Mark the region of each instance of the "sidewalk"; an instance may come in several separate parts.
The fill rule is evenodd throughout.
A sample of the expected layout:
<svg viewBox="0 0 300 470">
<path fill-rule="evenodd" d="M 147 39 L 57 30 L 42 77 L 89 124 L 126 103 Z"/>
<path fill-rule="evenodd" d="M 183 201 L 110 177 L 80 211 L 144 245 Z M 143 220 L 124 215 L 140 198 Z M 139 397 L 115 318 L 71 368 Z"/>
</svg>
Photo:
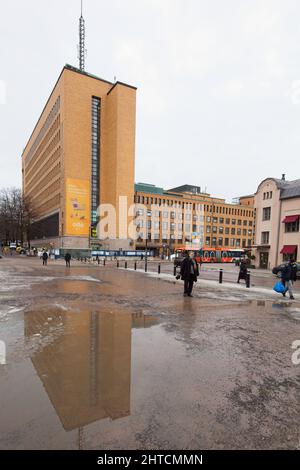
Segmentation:
<svg viewBox="0 0 300 470">
<path fill-rule="evenodd" d="M 245 284 L 240 284 L 228 282 L 223 282 L 221 285 L 218 281 L 199 278 L 198 282 L 194 286 L 195 292 L 199 291 L 205 287 L 210 291 L 226 293 L 233 293 L 238 295 L 238 300 L 241 300 L 241 294 L 245 299 L 258 300 L 270 300 L 276 302 L 280 301 L 289 303 L 292 302 L 288 297 L 285 298 L 271 289 L 266 287 L 254 287 L 246 288 Z M 143 274 L 146 276 L 163 280 L 167 282 L 178 283 L 179 287 L 183 287 L 182 281 L 175 279 L 174 275 L 162 273 L 160 275 L 155 272 L 145 272 L 144 270 L 128 268 L 121 267 L 117 269 L 133 272 L 139 274 Z M 293 305 L 300 306 L 300 299 L 296 292 L 295 297 L 295 301 L 293 301 Z"/>
</svg>

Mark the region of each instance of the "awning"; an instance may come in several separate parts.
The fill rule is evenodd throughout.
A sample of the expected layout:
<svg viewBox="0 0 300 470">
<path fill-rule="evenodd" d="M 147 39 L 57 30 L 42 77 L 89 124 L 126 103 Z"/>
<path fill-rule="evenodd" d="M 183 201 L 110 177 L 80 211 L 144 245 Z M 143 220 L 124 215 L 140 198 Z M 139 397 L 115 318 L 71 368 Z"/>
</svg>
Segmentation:
<svg viewBox="0 0 300 470">
<path fill-rule="evenodd" d="M 287 224 L 288 223 L 293 223 L 298 221 L 300 216 L 298 215 L 293 215 L 291 216 L 286 216 L 284 220 L 283 219 L 283 223 Z"/>
<path fill-rule="evenodd" d="M 295 253 L 297 249 L 297 245 L 285 245 L 281 251 L 281 254 L 293 254 Z"/>
</svg>

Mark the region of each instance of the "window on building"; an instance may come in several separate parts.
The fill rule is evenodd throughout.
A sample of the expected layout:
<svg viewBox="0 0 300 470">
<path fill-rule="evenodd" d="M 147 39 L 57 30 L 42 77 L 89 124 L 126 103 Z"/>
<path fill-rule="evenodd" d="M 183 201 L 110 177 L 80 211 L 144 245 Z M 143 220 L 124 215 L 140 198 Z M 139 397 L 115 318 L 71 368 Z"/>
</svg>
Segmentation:
<svg viewBox="0 0 300 470">
<path fill-rule="evenodd" d="M 231 228 L 231 235 L 235 235 L 236 231 L 235 228 Z"/>
<path fill-rule="evenodd" d="M 218 241 L 218 246 L 223 246 L 223 238 L 219 238 Z"/>
<path fill-rule="evenodd" d="M 211 239 L 210 237 L 206 237 L 205 242 L 205 243 L 208 247 L 209 245 L 210 247 Z"/>
<path fill-rule="evenodd" d="M 209 233 L 211 233 L 211 227 L 209 226 L 206 227 L 206 232 Z"/>
<path fill-rule="evenodd" d="M 219 222 L 220 224 L 224 224 L 224 218 L 219 218 Z"/>
<path fill-rule="evenodd" d="M 229 234 L 230 232 L 230 231 L 229 227 L 226 227 L 225 230 L 225 234 Z"/>
<path fill-rule="evenodd" d="M 232 239 L 231 237 L 230 242 L 230 246 L 233 247 L 235 246 L 235 239 Z"/>
<path fill-rule="evenodd" d="M 213 226 L 213 233 L 217 233 L 217 227 L 215 226 Z"/>
<path fill-rule="evenodd" d="M 230 219 L 228 218 L 226 218 L 226 224 L 229 225 L 230 225 Z"/>
<path fill-rule="evenodd" d="M 223 227 L 219 227 L 219 233 L 222 234 L 224 233 L 224 228 Z"/>
<path fill-rule="evenodd" d="M 216 246 L 217 244 L 217 240 L 214 236 L 212 239 L 212 246 Z"/>
<path fill-rule="evenodd" d="M 263 221 L 266 221 L 271 219 L 271 207 L 267 207 L 263 208 Z"/>
<path fill-rule="evenodd" d="M 225 238 L 224 244 L 225 246 L 229 246 L 229 238 Z"/>
<path fill-rule="evenodd" d="M 262 231 L 261 238 L 261 244 L 265 245 L 269 244 L 269 232 L 267 231 L 263 232 Z"/>
<path fill-rule="evenodd" d="M 299 219 L 295 222 L 285 224 L 285 231 L 286 233 L 291 232 L 299 232 Z"/>
</svg>

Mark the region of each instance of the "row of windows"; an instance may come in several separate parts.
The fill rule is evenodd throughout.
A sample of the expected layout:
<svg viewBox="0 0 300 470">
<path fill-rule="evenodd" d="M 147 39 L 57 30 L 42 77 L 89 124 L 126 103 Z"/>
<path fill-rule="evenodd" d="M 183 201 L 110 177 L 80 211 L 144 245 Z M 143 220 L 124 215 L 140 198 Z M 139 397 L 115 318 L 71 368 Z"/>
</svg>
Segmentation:
<svg viewBox="0 0 300 470">
<path fill-rule="evenodd" d="M 25 180 L 27 184 L 32 180 L 35 179 L 35 174 L 46 162 L 48 158 L 53 152 L 59 144 L 60 142 L 60 131 L 59 129 L 52 139 L 49 144 L 39 158 L 30 169 L 26 169 Z"/>
<path fill-rule="evenodd" d="M 182 220 L 190 221 L 190 220 L 203 222 L 206 220 L 207 223 L 211 223 L 218 224 L 216 223 L 231 225 L 248 226 L 246 225 L 253 226 L 253 220 L 247 220 L 237 219 L 239 220 L 227 218 L 226 219 L 222 218 L 218 218 L 207 216 L 206 219 L 202 216 L 198 216 L 194 214 L 193 216 L 189 213 L 180 213 L 164 211 L 154 211 L 154 217 L 160 217 L 160 215 L 165 219 L 169 219 L 167 218 Z M 138 209 L 136 213 L 137 216 L 144 216 L 144 209 Z M 147 211 L 147 214 L 150 218 L 152 215 L 152 210 Z"/>
<path fill-rule="evenodd" d="M 182 232 L 184 227 L 186 232 L 191 232 L 191 230 L 196 233 L 204 233 L 204 228 L 200 226 L 196 225 L 186 224 L 179 223 L 179 224 L 164 222 L 162 224 L 158 221 L 152 222 L 147 220 L 147 228 L 150 229 L 153 227 L 155 229 L 160 229 L 162 226 L 162 230 L 169 230 L 169 226 L 171 231 L 177 230 Z M 216 228 L 218 227 L 213 227 L 213 231 L 209 225 L 206 229 L 206 233 L 215 233 L 224 234 L 222 233 L 240 236 L 252 236 L 254 232 L 250 229 L 240 229 L 230 228 L 232 229 L 222 227 Z M 136 220 L 135 225 L 140 228 L 144 227 L 144 220 Z"/>
<path fill-rule="evenodd" d="M 159 198 L 155 197 L 141 196 L 135 195 L 135 203 L 147 204 L 164 205 L 171 207 L 181 207 L 187 210 L 205 210 L 206 212 L 233 215 L 249 217 L 255 216 L 253 210 L 247 210 L 239 208 L 224 206 L 202 204 L 190 203 Z"/>
<path fill-rule="evenodd" d="M 39 182 L 51 167 L 52 167 L 58 163 L 60 166 L 61 147 L 58 147 L 54 153 L 47 159 L 42 167 L 35 176 L 26 186 L 26 190 L 28 194 L 32 191 L 32 189 L 36 187 L 37 182 Z"/>
<path fill-rule="evenodd" d="M 35 152 L 44 136 L 47 130 L 51 124 L 53 120 L 57 114 L 60 108 L 60 97 L 59 95 L 44 124 L 38 134 L 26 157 L 26 162 L 27 164 Z"/>
<path fill-rule="evenodd" d="M 209 233 L 217 233 L 219 232 L 221 234 L 225 233 L 226 234 L 230 234 L 235 235 L 235 234 L 239 235 L 243 235 L 245 236 L 247 235 L 252 236 L 253 232 L 252 229 L 240 229 L 225 227 L 225 230 L 224 227 L 213 227 L 207 226 L 206 228 L 206 232 Z"/>
<path fill-rule="evenodd" d="M 268 199 L 272 199 L 273 193 L 274 192 L 270 191 L 268 192 L 264 192 L 263 194 L 263 198 L 264 200 Z"/>
<path fill-rule="evenodd" d="M 54 135 L 56 135 L 58 130 L 60 129 L 60 115 L 58 115 L 56 119 L 40 145 L 32 158 L 29 163 L 26 163 L 26 173 L 28 174 L 33 171 L 34 167 L 38 164 L 40 160 L 45 158 L 45 149 L 50 146 L 49 145 Z"/>
<path fill-rule="evenodd" d="M 27 193 L 29 196 L 34 190 L 34 197 L 35 197 L 39 196 L 40 191 L 41 191 L 54 179 L 60 175 L 61 170 L 60 166 L 60 162 L 59 162 L 47 173 L 45 170 L 45 176 L 40 180 L 36 180 L 41 182 L 37 185 L 35 186 L 29 191 Z"/>
<path fill-rule="evenodd" d="M 60 205 L 60 194 L 57 194 L 49 200 L 37 207 L 35 212 L 38 218 L 41 214 L 42 215 L 55 209 L 58 209 Z"/>
<path fill-rule="evenodd" d="M 226 239 L 220 238 L 210 237 L 206 237 L 205 241 L 205 245 L 208 246 L 227 246 L 234 247 L 238 248 L 241 247 L 245 248 L 247 246 L 251 246 L 252 244 L 252 239 L 244 239 L 224 238 Z"/>
<path fill-rule="evenodd" d="M 60 183 L 60 178 L 59 178 L 55 181 L 42 192 L 39 194 L 34 194 L 34 195 L 32 198 L 35 204 L 36 199 L 39 202 L 45 200 L 49 195 L 53 195 L 55 192 L 60 191 L 60 187 L 61 181 Z"/>
<path fill-rule="evenodd" d="M 252 240 L 250 239 L 218 238 L 210 237 L 206 237 L 205 242 L 205 246 L 217 246 L 221 247 L 242 248 L 250 247 L 252 244 Z M 192 238 L 188 236 L 183 236 L 183 234 L 178 234 L 175 238 L 175 235 L 171 235 L 170 238 L 167 233 L 163 233 L 161 239 L 159 233 L 152 234 L 148 233 L 147 237 L 148 241 L 160 241 L 167 242 L 171 240 L 176 240 L 180 243 L 183 241 L 187 242 L 191 242 Z M 140 232 L 138 237 L 138 241 L 142 242 L 145 238 L 144 233 Z"/>
<path fill-rule="evenodd" d="M 99 186 L 100 174 L 100 104 L 101 102 L 100 98 L 92 97 L 92 163 L 91 167 L 92 171 L 91 199 L 91 220 L 93 226 L 97 221 L 97 209 L 100 203 L 100 190 Z M 92 231 L 92 236 L 97 236 L 96 232 Z"/>
</svg>

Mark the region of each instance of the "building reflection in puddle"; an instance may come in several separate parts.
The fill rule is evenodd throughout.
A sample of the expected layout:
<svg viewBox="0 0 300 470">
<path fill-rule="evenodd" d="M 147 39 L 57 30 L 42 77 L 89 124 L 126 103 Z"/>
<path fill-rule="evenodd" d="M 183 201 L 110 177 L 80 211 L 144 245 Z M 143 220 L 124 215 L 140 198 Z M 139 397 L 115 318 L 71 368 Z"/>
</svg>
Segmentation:
<svg viewBox="0 0 300 470">
<path fill-rule="evenodd" d="M 111 309 L 103 312 L 91 311 L 64 311 L 55 309 L 50 311 L 38 310 L 25 313 L 25 336 L 28 341 L 39 335 L 42 348 L 30 358 L 66 432 L 77 428 L 81 433 L 83 427 L 91 423 L 105 418 L 118 419 L 130 415 L 131 355 L 131 328 L 142 328 L 149 327 L 157 323 L 157 319 L 140 313 L 134 314 L 118 309 Z"/>
</svg>

